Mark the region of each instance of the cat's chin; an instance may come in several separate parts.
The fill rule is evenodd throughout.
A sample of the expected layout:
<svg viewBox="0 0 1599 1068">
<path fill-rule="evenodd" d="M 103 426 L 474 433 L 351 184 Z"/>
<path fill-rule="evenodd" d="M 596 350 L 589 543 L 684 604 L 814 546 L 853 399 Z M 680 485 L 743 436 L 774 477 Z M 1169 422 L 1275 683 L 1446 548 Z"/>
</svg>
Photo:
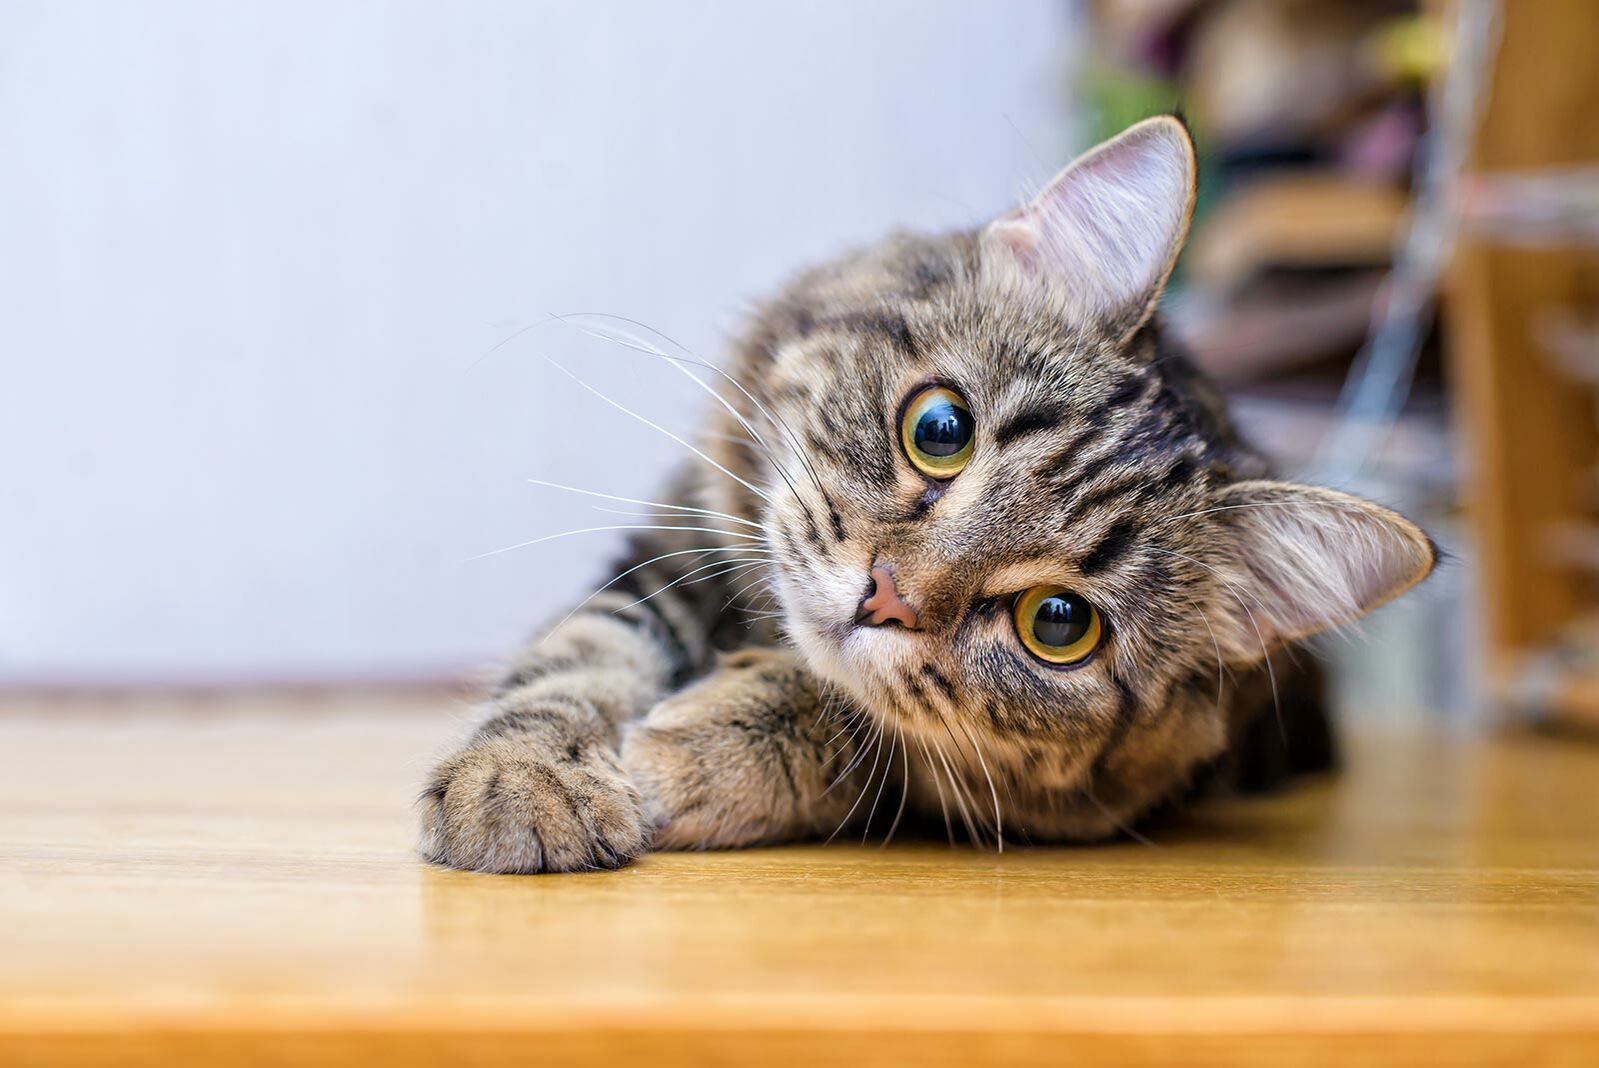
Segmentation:
<svg viewBox="0 0 1599 1068">
<path fill-rule="evenodd" d="M 850 624 L 824 630 L 813 626 L 804 620 L 790 617 L 787 631 L 809 668 L 822 679 L 845 693 L 868 711 L 882 712 L 886 705 L 884 696 L 889 687 L 883 680 L 902 675 L 918 662 L 912 651 L 915 636 L 896 627 L 861 627 Z"/>
</svg>

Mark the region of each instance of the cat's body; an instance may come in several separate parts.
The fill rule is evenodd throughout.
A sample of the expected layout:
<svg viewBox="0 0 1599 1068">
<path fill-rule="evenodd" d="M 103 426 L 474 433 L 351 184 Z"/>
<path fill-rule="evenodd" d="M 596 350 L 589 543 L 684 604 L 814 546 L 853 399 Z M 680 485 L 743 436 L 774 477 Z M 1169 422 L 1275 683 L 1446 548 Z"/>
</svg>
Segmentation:
<svg viewBox="0 0 1599 1068">
<path fill-rule="evenodd" d="M 423 798 L 423 854 L 451 866 L 513 872 L 614 866 L 649 848 L 732 847 L 932 821 L 982 841 L 1094 840 L 1120 832 L 1241 741 L 1250 723 L 1318 715 L 1290 649 L 1303 636 L 1356 615 L 1426 574 L 1434 556 L 1425 536 L 1397 515 L 1344 495 L 1267 481 L 1268 464 L 1234 433 L 1218 393 L 1161 336 L 1152 308 L 1182 239 L 1192 198 L 1192 147 L 1176 121 L 1148 121 L 1068 169 L 1036 203 L 979 231 L 932 238 L 905 236 L 803 275 L 756 313 L 725 373 L 681 362 L 717 394 L 698 460 L 676 480 L 641 532 L 606 587 L 523 652 L 472 740 L 442 764 Z"/>
</svg>

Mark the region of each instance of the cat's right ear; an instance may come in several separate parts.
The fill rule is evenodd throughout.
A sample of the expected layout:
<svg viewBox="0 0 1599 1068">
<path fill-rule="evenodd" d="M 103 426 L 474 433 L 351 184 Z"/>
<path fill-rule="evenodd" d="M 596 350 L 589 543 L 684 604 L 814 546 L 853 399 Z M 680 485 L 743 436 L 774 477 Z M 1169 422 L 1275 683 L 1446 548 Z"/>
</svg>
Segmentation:
<svg viewBox="0 0 1599 1068">
<path fill-rule="evenodd" d="M 1220 526 L 1231 551 L 1216 573 L 1222 584 L 1211 633 L 1232 661 L 1249 662 L 1262 658 L 1271 649 L 1356 619 L 1412 587 L 1433 571 L 1438 551 L 1422 530 L 1403 516 L 1364 499 L 1328 489 L 1273 481 L 1247 481 L 1229 485 L 1218 494 L 1208 512 Z"/>
<path fill-rule="evenodd" d="M 1088 321 L 1107 322 L 1129 335 L 1145 322 L 1153 310 L 1187 234 L 1196 192 L 1196 156 L 1191 136 L 1180 118 L 1162 115 L 1137 124 L 1077 158 L 1030 203 L 988 225 L 981 234 L 985 271 L 1001 275 L 1015 272 L 1046 280 L 1055 291 L 1065 294 L 1069 314 Z"/>
</svg>

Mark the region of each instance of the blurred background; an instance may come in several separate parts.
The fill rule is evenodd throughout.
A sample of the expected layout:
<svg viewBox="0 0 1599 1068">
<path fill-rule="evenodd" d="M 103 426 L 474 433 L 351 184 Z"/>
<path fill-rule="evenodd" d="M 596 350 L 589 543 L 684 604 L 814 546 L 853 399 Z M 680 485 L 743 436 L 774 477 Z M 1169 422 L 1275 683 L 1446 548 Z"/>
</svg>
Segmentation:
<svg viewBox="0 0 1599 1068">
<path fill-rule="evenodd" d="M 1591 626 L 1595 496 L 1599 187 L 1591 44 L 1599 38 L 1599 4 L 1316 0 L 714 3 L 2 2 L 0 26 L 0 690 L 27 692 L 456 684 L 504 657 L 525 632 L 590 588 L 621 537 L 603 529 L 497 552 L 550 534 L 628 522 L 528 480 L 645 496 L 685 451 L 581 388 L 561 368 L 680 435 L 692 432 L 701 404 L 666 365 L 563 324 L 575 312 L 620 315 L 712 359 L 747 307 L 795 269 L 898 228 L 976 226 L 1035 190 L 1077 151 L 1147 114 L 1183 108 L 1202 149 L 1201 212 L 1167 305 L 1174 328 L 1235 397 L 1242 423 L 1292 474 L 1371 495 L 1422 519 L 1451 557 L 1426 588 L 1326 646 L 1349 714 L 1477 724 L 1507 717 L 1599 723 L 1599 629 Z"/>
</svg>

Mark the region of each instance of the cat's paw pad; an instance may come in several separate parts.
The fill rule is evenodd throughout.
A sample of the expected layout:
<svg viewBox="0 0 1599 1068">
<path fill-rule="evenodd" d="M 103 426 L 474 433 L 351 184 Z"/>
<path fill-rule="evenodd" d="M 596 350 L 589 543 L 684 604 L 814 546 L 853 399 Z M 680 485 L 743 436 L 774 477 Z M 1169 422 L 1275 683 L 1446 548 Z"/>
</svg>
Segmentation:
<svg viewBox="0 0 1599 1068">
<path fill-rule="evenodd" d="M 611 754 L 601 749 L 551 751 L 524 738 L 499 738 L 473 742 L 440 765 L 422 796 L 421 854 L 428 860 L 451 867 L 501 873 L 551 872 L 618 867 L 642 853 L 649 846 L 650 826 L 642 811 L 640 795 Z"/>
</svg>

